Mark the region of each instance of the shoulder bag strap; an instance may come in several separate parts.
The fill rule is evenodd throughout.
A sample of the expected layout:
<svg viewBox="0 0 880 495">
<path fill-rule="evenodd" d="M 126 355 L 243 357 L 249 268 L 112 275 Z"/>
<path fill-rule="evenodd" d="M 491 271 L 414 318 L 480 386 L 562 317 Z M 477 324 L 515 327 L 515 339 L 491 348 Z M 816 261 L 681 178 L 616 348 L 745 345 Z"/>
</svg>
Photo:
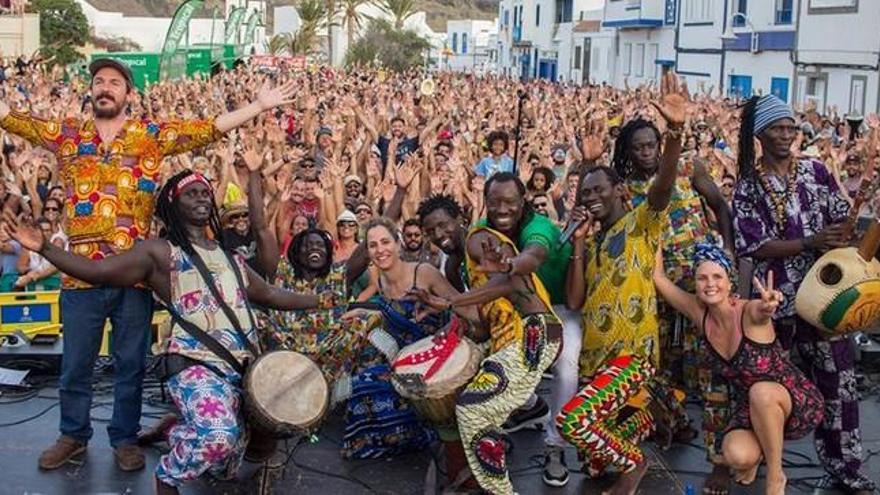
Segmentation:
<svg viewBox="0 0 880 495">
<path fill-rule="evenodd" d="M 222 297 L 215 283 L 214 278 L 198 253 L 194 251 L 191 255 L 187 254 L 190 258 L 194 266 L 196 267 L 217 303 L 233 326 L 239 337 L 244 343 L 248 351 L 256 358 L 260 354 L 254 345 L 250 340 L 242 329 L 241 325 L 236 315 Z M 231 268 L 236 275 L 236 279 L 238 284 L 238 288 L 244 291 L 245 289 L 241 283 L 241 279 L 235 264 L 233 263 Z M 247 310 L 250 316 L 250 308 L 248 305 Z M 224 252 L 229 260 L 229 255 Z"/>
</svg>

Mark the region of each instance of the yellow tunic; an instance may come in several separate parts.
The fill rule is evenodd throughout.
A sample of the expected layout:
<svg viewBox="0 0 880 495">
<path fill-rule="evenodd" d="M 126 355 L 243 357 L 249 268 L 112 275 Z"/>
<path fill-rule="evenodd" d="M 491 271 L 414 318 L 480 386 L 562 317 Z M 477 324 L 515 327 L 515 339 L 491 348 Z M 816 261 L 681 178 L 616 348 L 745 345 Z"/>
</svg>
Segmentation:
<svg viewBox="0 0 880 495">
<path fill-rule="evenodd" d="M 509 345 L 521 341 L 523 329 L 522 318 L 510 300 L 506 298 L 499 298 L 480 306 L 481 318 L 490 324 L 491 346 L 491 353 L 495 353 Z M 476 269 L 478 265 L 471 257 L 467 255 L 466 264 L 470 288 L 475 289 L 488 283 L 489 278 L 487 274 Z M 538 296 L 547 308 L 548 313 L 552 311 L 549 294 L 536 274 L 532 273 L 531 278 Z M 502 243 L 510 246 L 514 253 L 519 254 L 515 244 L 503 234 L 488 227 L 473 227 L 467 237 L 482 231 L 490 232 Z"/>
<path fill-rule="evenodd" d="M 658 334 L 658 320 L 656 312 L 656 294 L 652 276 L 656 252 L 663 234 L 668 225 L 667 211 L 653 211 L 645 201 L 623 217 L 605 233 L 604 238 L 587 240 L 585 255 L 586 298 L 582 310 L 584 335 L 580 361 L 580 376 L 591 377 L 607 359 L 622 354 L 633 354 L 649 358 L 656 367 L 659 363 Z"/>
</svg>

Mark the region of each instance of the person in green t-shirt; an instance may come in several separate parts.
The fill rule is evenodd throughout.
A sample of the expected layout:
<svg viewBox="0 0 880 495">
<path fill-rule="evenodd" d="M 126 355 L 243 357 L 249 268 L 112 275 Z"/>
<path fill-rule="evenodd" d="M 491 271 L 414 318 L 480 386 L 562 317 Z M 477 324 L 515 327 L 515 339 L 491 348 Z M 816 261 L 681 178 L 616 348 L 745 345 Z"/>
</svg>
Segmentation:
<svg viewBox="0 0 880 495">
<path fill-rule="evenodd" d="M 550 405 L 534 394 L 526 404 L 512 414 L 505 426 L 505 430 L 509 433 L 523 429 L 544 426 L 545 443 L 550 451 L 559 452 L 567 445 L 556 429 L 553 419 L 562 407 L 577 390 L 577 368 L 582 339 L 580 312 L 568 310 L 564 304 L 566 274 L 573 247 L 570 243 L 561 243 L 561 230 L 546 217 L 534 213 L 525 198 L 526 188 L 514 173 L 501 172 L 494 175 L 486 182 L 484 191 L 487 216 L 476 224 L 495 229 L 514 241 L 519 252 L 517 256 L 493 263 L 484 259 L 480 266 L 485 270 L 521 275 L 536 273 L 549 293 L 554 312 L 563 324 L 563 348 L 553 368 L 555 378 L 552 383 Z M 545 476 L 545 481 L 552 486 L 560 486 L 565 483 L 559 475 Z"/>
</svg>

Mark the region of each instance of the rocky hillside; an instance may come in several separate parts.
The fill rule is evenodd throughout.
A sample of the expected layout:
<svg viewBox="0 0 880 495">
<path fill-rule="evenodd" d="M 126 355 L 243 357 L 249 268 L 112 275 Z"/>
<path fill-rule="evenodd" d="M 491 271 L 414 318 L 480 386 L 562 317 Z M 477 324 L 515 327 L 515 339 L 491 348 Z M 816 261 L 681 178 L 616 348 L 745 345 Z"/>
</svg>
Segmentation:
<svg viewBox="0 0 880 495">
<path fill-rule="evenodd" d="M 497 17 L 497 0 L 420 0 L 418 9 L 426 12 L 429 25 L 436 31 L 445 31 L 447 20 L 464 19 L 485 19 L 490 20 Z M 129 16 L 170 17 L 181 2 L 177 0 L 84 0 L 99 10 L 110 11 L 119 11 Z M 195 17 L 211 17 L 211 8 L 217 6 L 222 12 L 225 0 L 205 0 L 205 6 Z M 295 5 L 296 0 L 266 0 L 267 6 Z"/>
</svg>

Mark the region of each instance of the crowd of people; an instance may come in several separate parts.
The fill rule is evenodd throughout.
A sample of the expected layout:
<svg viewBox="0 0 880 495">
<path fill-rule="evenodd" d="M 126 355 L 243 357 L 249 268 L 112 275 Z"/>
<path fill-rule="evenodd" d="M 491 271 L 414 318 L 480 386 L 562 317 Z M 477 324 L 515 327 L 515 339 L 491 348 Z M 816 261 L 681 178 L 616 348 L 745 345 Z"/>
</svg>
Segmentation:
<svg viewBox="0 0 880 495">
<path fill-rule="evenodd" d="M 294 70 L 243 65 L 214 76 L 158 83 L 138 92 L 125 65 L 107 58 L 92 63 L 88 81 L 46 61 L 24 60 L 0 82 L 0 126 L 3 130 L 0 291 L 60 289 L 64 329 L 60 437 L 38 460 L 42 469 L 55 469 L 86 450 L 90 436 L 91 371 L 106 318 L 114 324 L 115 409 L 108 431 L 121 470 L 143 469 L 141 445 L 162 439 L 172 448 L 156 465 L 156 491 L 167 494 L 204 474 L 233 477 L 242 458 L 265 455 L 241 414 L 243 365 L 269 349 L 302 352 L 320 366 L 346 423 L 342 454 L 347 459 L 395 456 L 442 443 L 451 487 L 512 494 L 506 459 L 510 432 L 540 426 L 545 433 L 544 483 L 563 487 L 570 478 L 564 447 L 574 445 L 582 471 L 592 478 L 611 470 L 621 473 L 609 493 L 634 494 L 648 465 L 638 443 L 651 437 L 664 446 L 702 434 L 713 469 L 702 491 L 726 494 L 732 481 L 752 483 L 762 462 L 767 465 L 766 494 L 785 493 L 782 442 L 814 432 L 818 459 L 835 483 L 849 493 L 871 493 L 875 485 L 863 473 L 852 338 L 827 339 L 795 313 L 794 299 L 804 275 L 823 252 L 855 243 L 880 207 L 875 169 L 880 148 L 880 117 L 849 121 L 837 109 L 793 108 L 771 94 L 738 100 L 688 86 L 671 72 L 655 83 L 623 89 L 443 73 L 394 73 L 375 68 Z M 452 424 L 431 424 L 400 396 L 388 375 L 400 349 L 425 337 L 452 332 L 482 344 L 485 355 L 474 378 L 458 393 Z M 161 369 L 178 411 L 144 433 L 139 422 L 146 333 L 156 302 L 170 310 L 176 325 L 162 339 Z M 701 432 L 694 428 L 682 405 L 688 395 L 702 402 Z M 534 392 L 545 371 L 553 373 L 547 401 Z M 845 225 L 856 197 L 862 198 L 853 232 Z M 788 351 L 796 347 L 803 366 L 792 365 Z"/>
</svg>

